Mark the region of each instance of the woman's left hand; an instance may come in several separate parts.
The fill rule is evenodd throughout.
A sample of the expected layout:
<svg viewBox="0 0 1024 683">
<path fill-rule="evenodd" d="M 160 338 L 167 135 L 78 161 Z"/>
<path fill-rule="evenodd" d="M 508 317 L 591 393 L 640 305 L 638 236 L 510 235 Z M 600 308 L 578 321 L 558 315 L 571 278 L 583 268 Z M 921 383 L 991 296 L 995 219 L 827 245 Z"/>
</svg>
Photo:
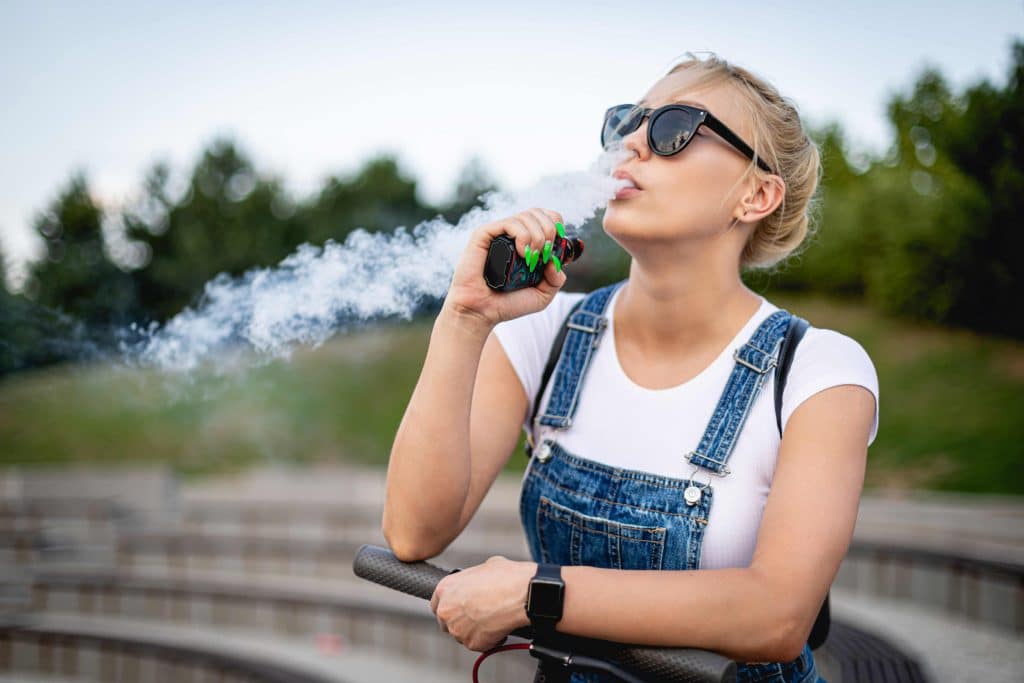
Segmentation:
<svg viewBox="0 0 1024 683">
<path fill-rule="evenodd" d="M 441 630 L 450 634 L 460 643 L 472 651 L 484 652 L 502 643 L 511 631 L 530 624 L 525 609 L 529 584 L 537 569 L 537 563 L 512 561 L 502 556 L 492 556 L 485 563 L 467 568 L 444 577 L 437 585 L 431 599 L 431 608 L 438 620 Z"/>
</svg>

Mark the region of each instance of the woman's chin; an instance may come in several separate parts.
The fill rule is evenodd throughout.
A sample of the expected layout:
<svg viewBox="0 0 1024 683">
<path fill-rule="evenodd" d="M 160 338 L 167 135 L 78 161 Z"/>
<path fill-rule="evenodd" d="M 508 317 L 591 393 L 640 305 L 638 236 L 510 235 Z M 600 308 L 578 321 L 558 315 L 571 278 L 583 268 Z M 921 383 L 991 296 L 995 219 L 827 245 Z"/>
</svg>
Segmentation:
<svg viewBox="0 0 1024 683">
<path fill-rule="evenodd" d="M 613 215 L 611 211 L 605 213 L 602 225 L 605 233 L 614 241 L 624 248 L 631 244 L 641 244 L 650 239 L 651 236 L 649 226 L 645 226 L 644 222 L 635 218 L 629 218 L 623 215 Z"/>
<path fill-rule="evenodd" d="M 636 211 L 631 211 L 626 207 L 615 206 L 613 202 L 609 204 L 604 213 L 603 220 L 605 231 L 611 234 L 616 232 L 631 233 L 639 231 L 643 229 L 645 222 Z"/>
</svg>

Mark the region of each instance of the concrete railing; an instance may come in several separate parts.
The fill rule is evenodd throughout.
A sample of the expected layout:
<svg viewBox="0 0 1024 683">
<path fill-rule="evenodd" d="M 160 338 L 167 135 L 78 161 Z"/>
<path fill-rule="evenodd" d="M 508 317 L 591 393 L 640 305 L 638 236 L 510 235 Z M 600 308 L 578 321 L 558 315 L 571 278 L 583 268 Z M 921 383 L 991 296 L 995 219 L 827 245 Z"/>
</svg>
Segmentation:
<svg viewBox="0 0 1024 683">
<path fill-rule="evenodd" d="M 968 556 L 954 549 L 944 550 L 895 546 L 891 541 L 881 542 L 855 538 L 833 584 L 877 596 L 903 599 L 943 609 L 948 613 L 994 625 L 1024 635 L 1024 565 Z"/>
<path fill-rule="evenodd" d="M 344 683 L 349 680 L 338 672 L 332 673 L 316 666 L 297 664 L 267 650 L 263 643 L 253 643 L 248 647 L 240 647 L 238 639 L 231 640 L 149 624 L 128 623 L 111 620 L 90 620 L 68 615 L 35 615 L 31 619 L 17 623 L 0 624 L 0 672 L 8 673 L 70 676 L 80 680 L 139 682 L 148 681 L 174 681 L 178 683 L 202 683 L 213 680 L 229 683 Z"/>
<path fill-rule="evenodd" d="M 34 614 L 66 614 L 175 625 L 182 627 L 249 632 L 310 643 L 323 639 L 365 652 L 396 653 L 433 671 L 463 672 L 467 677 L 476 655 L 442 632 L 425 601 L 398 594 L 372 584 L 301 580 L 291 577 L 257 577 L 197 571 L 187 578 L 169 576 L 159 572 L 122 572 L 81 567 L 66 567 L 37 572 L 33 581 L 31 609 Z M 530 679 L 537 663 L 524 653 L 513 653 L 488 659 L 486 680 L 498 683 L 516 683 Z"/>
<path fill-rule="evenodd" d="M 213 570 L 351 579 L 351 562 L 357 549 L 364 542 L 384 544 L 379 532 L 380 506 L 369 503 L 277 503 L 261 505 L 248 501 L 195 501 L 183 509 L 184 527 L 143 528 L 133 521 L 115 535 L 117 567 L 156 567 L 181 572 Z M 939 537 L 919 537 L 899 529 L 878 533 L 878 525 L 860 524 L 834 584 L 876 596 L 907 599 L 1019 633 L 1024 632 L 1024 564 L 1014 552 L 978 543 L 943 543 Z M 474 565 L 497 553 L 517 560 L 529 557 L 515 515 L 492 508 L 484 508 L 458 540 L 438 560 L 447 566 L 460 567 Z M 74 558 L 72 545 L 66 539 L 42 532 L 0 530 L 0 557 L 12 563 L 29 566 L 47 557 L 66 561 Z M 103 525 L 102 519 L 133 519 L 112 505 L 104 509 L 92 505 L 94 525 Z M 31 528 L 16 513 L 18 507 L 9 503 L 4 509 L 9 528 Z M 46 508 L 35 504 L 29 517 L 36 527 L 47 527 Z M 53 507 L 53 515 L 66 516 L 76 506 L 72 503 Z"/>
</svg>

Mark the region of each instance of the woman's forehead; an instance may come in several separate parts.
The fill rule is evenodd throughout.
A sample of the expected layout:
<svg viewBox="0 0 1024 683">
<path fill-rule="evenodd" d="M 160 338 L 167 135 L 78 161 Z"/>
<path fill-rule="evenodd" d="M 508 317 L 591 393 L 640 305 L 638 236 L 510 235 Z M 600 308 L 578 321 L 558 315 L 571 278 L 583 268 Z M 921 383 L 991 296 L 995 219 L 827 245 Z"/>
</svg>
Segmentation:
<svg viewBox="0 0 1024 683">
<path fill-rule="evenodd" d="M 644 107 L 655 108 L 671 103 L 682 103 L 700 107 L 708 111 L 724 122 L 728 127 L 742 136 L 748 132 L 746 117 L 737 102 L 737 93 L 722 83 L 699 83 L 697 73 L 684 70 L 667 75 L 655 83 L 647 92 L 641 101 Z"/>
</svg>

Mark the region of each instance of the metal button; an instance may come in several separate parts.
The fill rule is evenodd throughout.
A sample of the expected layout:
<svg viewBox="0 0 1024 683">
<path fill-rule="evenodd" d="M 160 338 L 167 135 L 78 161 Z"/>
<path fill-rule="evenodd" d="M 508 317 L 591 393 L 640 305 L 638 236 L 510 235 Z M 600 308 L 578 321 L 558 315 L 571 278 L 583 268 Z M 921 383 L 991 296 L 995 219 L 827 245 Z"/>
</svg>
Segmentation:
<svg viewBox="0 0 1024 683">
<path fill-rule="evenodd" d="M 693 506 L 701 500 L 702 492 L 700 488 L 690 485 L 684 491 L 684 499 L 688 505 Z"/>
<path fill-rule="evenodd" d="M 551 446 L 546 440 L 540 446 L 537 451 L 536 455 L 539 462 L 546 462 L 550 459 L 552 455 L 552 451 Z"/>
</svg>

